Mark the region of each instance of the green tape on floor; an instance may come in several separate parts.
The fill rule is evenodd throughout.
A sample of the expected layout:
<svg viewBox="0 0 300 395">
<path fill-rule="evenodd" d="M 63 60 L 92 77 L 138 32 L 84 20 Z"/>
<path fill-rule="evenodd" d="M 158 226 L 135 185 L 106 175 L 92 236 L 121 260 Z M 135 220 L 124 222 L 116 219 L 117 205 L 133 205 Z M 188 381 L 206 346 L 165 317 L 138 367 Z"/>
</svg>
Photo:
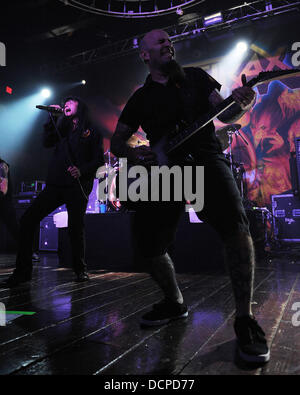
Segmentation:
<svg viewBox="0 0 300 395">
<path fill-rule="evenodd" d="M 0 309 L 0 313 L 3 312 L 5 312 L 7 314 L 22 315 L 31 315 L 35 314 L 35 312 L 31 312 L 17 311 L 1 311 Z"/>
</svg>

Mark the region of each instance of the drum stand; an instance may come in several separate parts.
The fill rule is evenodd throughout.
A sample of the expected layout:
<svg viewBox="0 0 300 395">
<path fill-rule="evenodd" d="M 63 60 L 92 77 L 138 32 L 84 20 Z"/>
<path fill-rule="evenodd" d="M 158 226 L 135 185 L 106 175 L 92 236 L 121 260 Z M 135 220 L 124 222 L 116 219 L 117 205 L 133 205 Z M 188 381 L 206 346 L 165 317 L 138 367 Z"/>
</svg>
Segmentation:
<svg viewBox="0 0 300 395">
<path fill-rule="evenodd" d="M 232 149 L 233 135 L 236 135 L 236 139 L 238 139 L 238 137 L 241 137 L 244 142 L 248 145 L 249 145 L 245 138 L 240 134 L 239 130 L 235 125 L 231 125 L 230 129 L 227 131 L 229 139 L 229 151 L 228 158 L 230 163 L 230 167 L 235 179 L 236 179 L 236 170 L 238 169 L 239 173 L 242 173 L 242 176 L 240 184 L 240 192 L 243 199 L 245 194 L 243 181 L 245 170 L 243 166 L 243 164 L 239 163 L 237 167 L 236 164 L 233 159 Z"/>
<path fill-rule="evenodd" d="M 112 179 L 113 174 L 116 174 L 116 170 L 117 172 L 119 168 L 119 162 L 115 163 L 112 167 L 111 154 L 111 153 L 108 149 L 103 155 L 107 155 L 108 159 L 109 160 L 105 162 L 105 170 L 104 174 L 105 182 L 105 192 L 104 190 L 105 196 L 105 203 L 103 203 L 106 209 L 102 212 L 119 211 L 119 208 L 118 203 L 115 207 L 110 200 L 110 191 Z"/>
<path fill-rule="evenodd" d="M 255 210 L 261 213 L 262 218 L 262 222 L 264 231 L 264 247 L 265 251 L 268 251 L 270 248 L 270 240 L 271 242 L 268 232 L 267 224 L 268 220 L 271 224 L 272 223 L 271 220 L 273 220 L 272 215 L 268 208 L 266 207 L 253 207 L 253 210 Z"/>
<path fill-rule="evenodd" d="M 104 204 L 105 210 L 103 211 L 101 207 L 101 212 L 105 212 L 106 212 L 110 211 L 109 198 L 109 192 L 108 187 L 109 187 L 108 183 L 109 171 L 111 167 L 111 154 L 109 150 L 108 150 L 103 154 L 108 156 L 108 162 L 105 162 L 105 171 L 104 175 L 105 181 L 105 201 L 103 204 L 103 201 L 100 201 L 100 205 Z"/>
</svg>

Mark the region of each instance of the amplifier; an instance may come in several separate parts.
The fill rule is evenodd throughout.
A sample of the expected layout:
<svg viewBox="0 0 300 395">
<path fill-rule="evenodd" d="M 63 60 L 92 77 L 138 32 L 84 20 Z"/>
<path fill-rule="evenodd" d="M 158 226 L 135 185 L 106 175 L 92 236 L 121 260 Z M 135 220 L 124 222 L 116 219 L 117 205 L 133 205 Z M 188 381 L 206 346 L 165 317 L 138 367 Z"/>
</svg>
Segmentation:
<svg viewBox="0 0 300 395">
<path fill-rule="evenodd" d="M 97 190 L 99 182 L 98 178 L 94 179 L 93 188 L 89 196 L 89 198 L 87 206 L 86 213 L 99 213 L 99 202 L 97 196 Z"/>
<path fill-rule="evenodd" d="M 300 182 L 300 137 L 296 137 L 295 140 L 295 144 L 296 162 L 296 170 L 297 168 L 296 175 L 296 179 L 297 191 L 299 194 Z"/>
<path fill-rule="evenodd" d="M 53 220 L 53 216 L 46 216 L 40 223 L 39 251 L 57 251 L 58 249 L 58 230 L 55 225 Z"/>
<path fill-rule="evenodd" d="M 58 207 L 50 214 L 48 215 L 53 217 L 55 214 L 66 211 L 67 209 L 66 210 L 66 205 L 63 205 Z"/>
<path fill-rule="evenodd" d="M 284 194 L 280 195 L 272 195 L 272 206 L 274 229 L 274 235 L 277 240 L 293 242 L 300 242 L 300 198 L 291 194 Z"/>
<path fill-rule="evenodd" d="M 27 193 L 19 193 L 19 194 L 14 196 L 13 198 L 14 206 L 17 210 L 19 208 L 23 208 L 25 209 L 29 207 L 37 197 L 39 195 L 33 192 L 29 192 Z"/>
<path fill-rule="evenodd" d="M 289 158 L 290 169 L 291 181 L 292 189 L 293 193 L 295 196 L 299 194 L 299 185 L 298 174 L 296 157 L 296 153 L 294 152 L 290 152 L 290 160 Z M 299 162 L 300 164 L 300 159 Z"/>
<path fill-rule="evenodd" d="M 31 192 L 38 193 L 42 191 L 44 189 L 45 185 L 45 181 L 25 181 L 21 182 L 21 193 L 26 193 Z"/>
</svg>

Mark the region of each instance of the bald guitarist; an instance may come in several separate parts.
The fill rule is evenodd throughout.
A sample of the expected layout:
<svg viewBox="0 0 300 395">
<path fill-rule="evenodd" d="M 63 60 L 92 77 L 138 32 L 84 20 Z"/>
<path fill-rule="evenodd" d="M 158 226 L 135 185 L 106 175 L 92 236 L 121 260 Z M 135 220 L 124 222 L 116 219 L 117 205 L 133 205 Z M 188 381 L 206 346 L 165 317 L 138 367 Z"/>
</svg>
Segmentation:
<svg viewBox="0 0 300 395">
<path fill-rule="evenodd" d="M 168 34 L 161 30 L 155 30 L 146 34 L 140 44 L 140 57 L 148 68 L 150 73 L 143 87 L 139 88 L 128 101 L 121 115 L 114 135 L 111 141 L 111 150 L 117 157 L 125 157 L 133 164 L 148 167 L 161 162 L 157 160 L 162 151 L 155 149 L 166 135 L 171 136 L 180 124 L 192 124 L 196 118 L 209 112 L 210 107 L 216 108 L 224 101 L 219 93 L 220 85 L 200 68 L 182 68 L 175 60 L 175 50 Z M 234 327 L 237 337 L 240 355 L 245 361 L 260 362 L 268 362 L 270 355 L 264 333 L 252 314 L 251 308 L 254 268 L 254 250 L 247 219 L 238 189 L 228 164 L 217 144 L 213 125 L 210 120 L 201 134 L 194 135 L 187 143 L 186 152 L 193 157 L 193 167 L 204 165 L 204 209 L 198 215 L 204 221 L 212 225 L 222 238 L 226 252 L 228 269 L 232 284 L 236 308 Z M 145 206 L 136 212 L 133 224 L 133 229 L 137 246 L 153 279 L 161 288 L 164 298 L 160 303 L 154 305 L 152 310 L 143 315 L 141 321 L 143 325 L 152 326 L 165 324 L 172 320 L 188 317 L 188 310 L 177 283 L 173 264 L 167 250 L 175 235 L 182 208 L 182 202 L 159 202 L 159 204 Z M 243 86 L 232 92 L 233 103 L 222 115 L 218 111 L 216 116 L 224 123 L 232 123 L 239 119 L 254 103 L 256 93 L 243 82 Z M 131 148 L 125 143 L 141 125 L 150 142 L 150 147 Z M 181 157 L 175 154 L 174 162 L 181 162 Z"/>
</svg>

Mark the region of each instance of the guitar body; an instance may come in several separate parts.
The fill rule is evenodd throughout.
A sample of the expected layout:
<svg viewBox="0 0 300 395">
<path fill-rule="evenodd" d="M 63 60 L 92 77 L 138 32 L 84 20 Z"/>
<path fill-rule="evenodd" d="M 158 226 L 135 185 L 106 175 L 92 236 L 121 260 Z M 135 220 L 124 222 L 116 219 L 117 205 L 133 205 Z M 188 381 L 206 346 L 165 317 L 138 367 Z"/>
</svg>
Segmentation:
<svg viewBox="0 0 300 395">
<path fill-rule="evenodd" d="M 152 145 L 151 146 L 151 150 L 156 154 L 158 165 L 161 166 L 165 165 L 167 166 L 171 166 L 171 162 L 169 156 L 167 155 L 165 147 L 168 141 L 166 136 L 163 136 L 158 142 Z"/>
</svg>

